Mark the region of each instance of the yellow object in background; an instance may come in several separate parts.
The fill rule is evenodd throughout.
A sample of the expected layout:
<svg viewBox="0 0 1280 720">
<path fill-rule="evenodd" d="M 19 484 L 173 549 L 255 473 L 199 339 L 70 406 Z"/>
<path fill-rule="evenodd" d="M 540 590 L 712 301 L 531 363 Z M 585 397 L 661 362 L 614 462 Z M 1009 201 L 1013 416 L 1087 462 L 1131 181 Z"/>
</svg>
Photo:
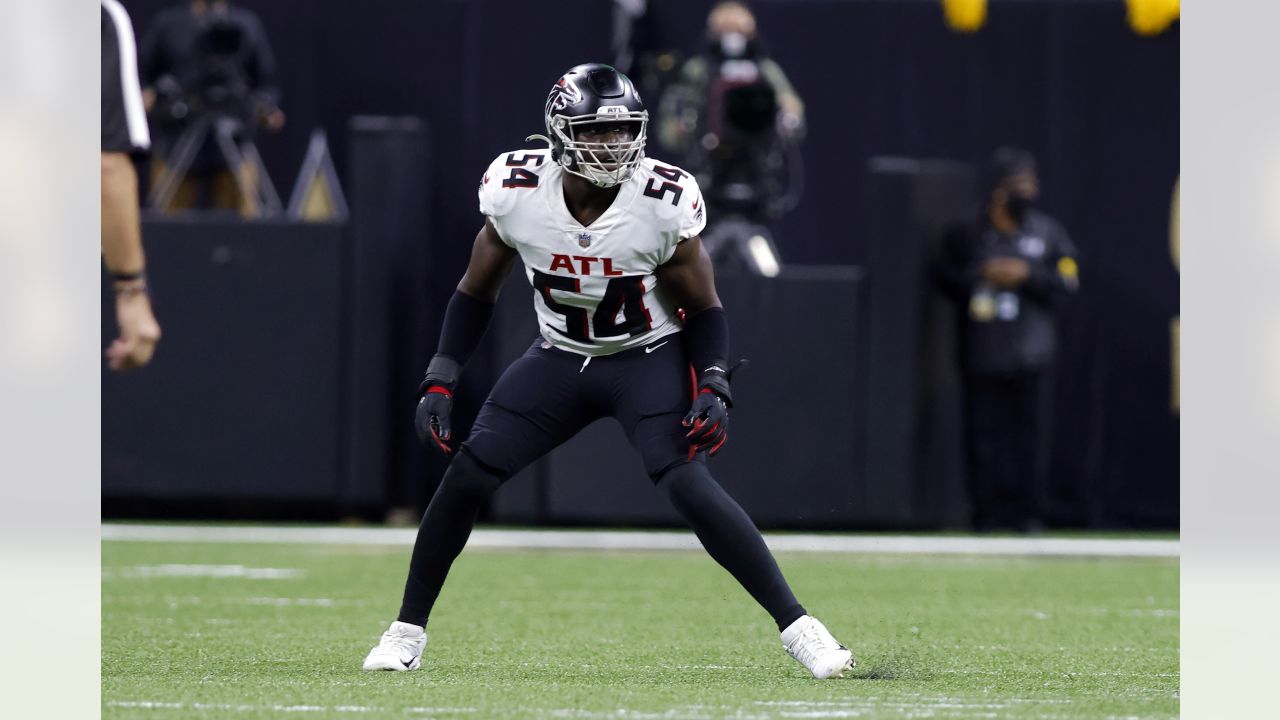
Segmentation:
<svg viewBox="0 0 1280 720">
<path fill-rule="evenodd" d="M 1128 22 L 1132 30 L 1139 35 L 1152 36 L 1162 33 L 1176 20 L 1180 18 L 1180 0 L 1126 0 Z"/>
<path fill-rule="evenodd" d="M 984 25 L 987 15 L 987 0 L 941 0 L 947 25 L 954 31 L 960 33 L 974 33 Z"/>
<path fill-rule="evenodd" d="M 334 200 L 334 190 L 326 177 L 321 174 L 316 174 L 311 180 L 304 193 L 299 215 L 301 219 L 310 222 L 321 222 L 341 219 L 337 211 L 337 206 Z"/>
<path fill-rule="evenodd" d="M 1078 264 L 1072 257 L 1062 256 L 1057 263 L 1057 271 L 1061 277 L 1068 281 L 1078 281 Z"/>
</svg>

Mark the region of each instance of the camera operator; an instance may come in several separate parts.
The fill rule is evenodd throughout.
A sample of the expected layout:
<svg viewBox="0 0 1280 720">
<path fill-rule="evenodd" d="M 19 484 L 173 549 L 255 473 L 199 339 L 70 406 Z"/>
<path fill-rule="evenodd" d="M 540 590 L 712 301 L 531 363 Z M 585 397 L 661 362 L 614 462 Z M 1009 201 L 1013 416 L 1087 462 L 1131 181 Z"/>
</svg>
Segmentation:
<svg viewBox="0 0 1280 720">
<path fill-rule="evenodd" d="M 716 4 L 708 16 L 705 48 L 681 66 L 678 80 L 664 93 L 659 108 L 658 132 L 660 141 L 682 158 L 682 165 L 697 175 L 705 194 L 711 228 L 702 238 L 718 263 L 733 245 L 732 239 L 746 240 L 746 236 L 768 237 L 767 225 L 783 213 L 787 151 L 799 142 L 804 132 L 804 106 L 779 65 L 766 55 L 757 31 L 755 16 L 744 4 L 733 0 Z"/>
<path fill-rule="evenodd" d="M 226 0 L 190 0 L 157 15 L 144 37 L 140 49 L 140 75 L 144 88 L 144 97 L 155 130 L 157 150 L 152 170 L 153 182 L 163 174 L 179 137 L 195 123 L 214 119 L 234 121 L 236 137 L 251 136 L 258 126 L 274 132 L 282 128 L 286 118 L 280 108 L 273 56 L 262 24 L 252 11 L 233 6 Z M 204 140 L 167 209 L 196 207 L 239 210 L 245 216 L 254 212 L 211 132 Z M 248 164 L 242 166 L 240 182 L 249 187 L 257 187 L 256 167 Z"/>
</svg>

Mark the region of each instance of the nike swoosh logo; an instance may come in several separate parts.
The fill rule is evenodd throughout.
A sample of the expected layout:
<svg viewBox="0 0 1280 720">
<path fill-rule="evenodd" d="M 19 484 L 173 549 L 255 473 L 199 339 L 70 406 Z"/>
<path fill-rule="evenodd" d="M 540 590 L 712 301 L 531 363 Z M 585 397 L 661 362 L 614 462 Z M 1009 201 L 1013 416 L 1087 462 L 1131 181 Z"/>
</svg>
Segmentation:
<svg viewBox="0 0 1280 720">
<path fill-rule="evenodd" d="M 645 350 L 646 354 L 648 354 L 667 344 L 668 341 L 665 341 L 657 345 L 650 347 L 646 347 Z"/>
<path fill-rule="evenodd" d="M 692 209 L 697 209 L 700 202 L 700 198 L 699 198 L 692 204 Z"/>
</svg>

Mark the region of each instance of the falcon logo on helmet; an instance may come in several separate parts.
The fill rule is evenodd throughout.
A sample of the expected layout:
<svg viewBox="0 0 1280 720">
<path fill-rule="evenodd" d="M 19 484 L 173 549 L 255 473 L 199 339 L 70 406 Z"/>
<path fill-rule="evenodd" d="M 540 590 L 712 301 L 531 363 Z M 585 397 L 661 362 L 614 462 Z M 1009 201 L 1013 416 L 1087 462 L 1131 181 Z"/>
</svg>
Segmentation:
<svg viewBox="0 0 1280 720">
<path fill-rule="evenodd" d="M 573 67 L 556 82 L 548 96 L 544 114 L 547 136 L 529 136 L 546 140 L 551 147 L 552 156 L 566 171 L 584 178 L 599 187 L 612 187 L 629 179 L 644 157 L 644 148 L 647 137 L 648 113 L 632 82 L 626 75 L 607 65 L 589 63 Z M 626 124 L 631 131 L 631 139 L 621 142 L 588 142 L 577 139 L 584 126 L 598 123 L 609 125 Z"/>
<path fill-rule="evenodd" d="M 560 111 L 571 105 L 576 105 L 582 101 L 582 94 L 570 76 L 567 74 L 559 79 L 549 94 L 544 112 L 547 116 Z"/>
</svg>

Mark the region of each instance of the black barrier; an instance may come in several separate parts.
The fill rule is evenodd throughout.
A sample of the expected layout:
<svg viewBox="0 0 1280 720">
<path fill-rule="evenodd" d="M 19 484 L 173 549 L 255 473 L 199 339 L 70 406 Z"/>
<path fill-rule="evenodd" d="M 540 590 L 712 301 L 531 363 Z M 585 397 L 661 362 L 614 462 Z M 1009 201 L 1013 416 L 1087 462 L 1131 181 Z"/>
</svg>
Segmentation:
<svg viewBox="0 0 1280 720">
<path fill-rule="evenodd" d="M 429 217 L 429 138 L 425 123 L 418 118 L 361 116 L 351 120 L 348 188 L 351 194 L 350 245 L 346 260 L 349 289 L 345 352 L 347 382 L 343 386 L 348 424 L 344 475 L 349 479 L 347 501 L 353 505 L 381 505 L 405 493 L 404 480 L 419 473 L 417 448 L 409 422 L 414 408 L 413 388 L 429 354 L 421 329 L 430 304 L 423 291 L 428 284 L 430 256 Z"/>
<path fill-rule="evenodd" d="M 212 516 L 219 511 L 200 504 L 236 502 L 291 503 L 303 508 L 333 507 L 342 496 L 345 482 L 339 460 L 344 438 L 341 359 L 344 347 L 342 315 L 343 227 L 330 224 L 152 221 L 144 224 L 153 301 L 164 335 L 151 365 L 122 376 L 105 371 L 102 380 L 102 490 L 105 509 L 124 501 L 159 501 L 156 513 Z M 115 337 L 114 303 L 104 274 L 103 340 Z"/>
<path fill-rule="evenodd" d="M 974 171 L 954 162 L 904 158 L 874 158 L 868 165 L 867 230 L 870 277 L 868 361 L 868 401 L 860 410 L 865 413 L 868 432 L 867 474 L 896 499 L 884 522 L 911 525 L 959 525 L 966 522 L 959 384 L 956 374 L 952 313 L 930 277 L 929 266 L 944 227 L 973 213 L 976 194 Z"/>
<path fill-rule="evenodd" d="M 393 434 L 409 435 L 413 378 L 367 405 L 352 403 L 353 345 L 370 337 L 355 330 L 348 242 L 342 226 L 282 223 L 149 221 L 145 224 L 155 302 L 166 333 L 154 364 L 133 374 L 103 376 L 103 500 L 107 515 L 135 514 L 126 501 L 152 501 L 145 515 L 327 517 L 354 509 L 377 513 L 389 504 L 390 476 L 371 477 L 366 467 L 354 467 L 346 451 L 364 438 L 385 453 Z M 762 526 L 784 528 L 920 527 L 957 524 L 964 514 L 959 482 L 957 403 L 947 318 L 930 296 L 924 266 L 934 229 L 967 193 L 965 176 L 948 164 L 900 162 L 878 164 L 876 202 L 885 212 L 876 226 L 876 266 L 888 270 L 869 279 L 857 268 L 789 266 L 778 279 L 725 275 L 716 281 L 732 327 L 734 356 L 750 357 L 751 366 L 735 380 L 736 407 L 731 442 L 711 466 L 717 477 Z M 652 490 L 634 453 L 611 420 L 596 425 L 513 480 L 495 497 L 490 518 L 505 522 L 679 524 Z M 479 402 L 508 363 L 525 350 L 536 334 L 530 287 L 517 267 L 500 299 L 499 311 L 459 390 Z M 1115 502 L 1116 492 L 1094 496 L 1109 513 L 1160 513 L 1163 505 Z M 104 276 L 104 343 L 115 330 Z M 408 367 L 402 346 L 380 353 L 384 361 Z M 455 428 L 464 437 L 473 415 L 462 415 Z M 403 478 L 429 488 L 432 475 Z M 408 451 L 429 458 L 431 452 L 410 444 Z M 1168 476 L 1146 481 L 1167 488 Z M 367 428 L 384 427 L 380 438 Z"/>
</svg>

